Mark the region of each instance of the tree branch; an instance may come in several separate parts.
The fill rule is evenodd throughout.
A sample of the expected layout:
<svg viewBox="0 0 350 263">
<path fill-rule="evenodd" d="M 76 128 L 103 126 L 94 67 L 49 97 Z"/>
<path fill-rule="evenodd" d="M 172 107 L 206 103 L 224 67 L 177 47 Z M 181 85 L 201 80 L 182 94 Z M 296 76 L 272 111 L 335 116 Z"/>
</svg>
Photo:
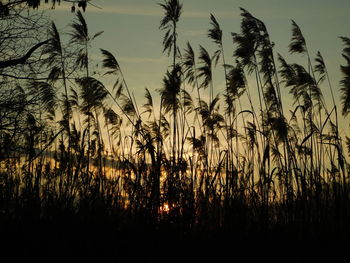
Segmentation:
<svg viewBox="0 0 350 263">
<path fill-rule="evenodd" d="M 19 80 L 24 80 L 41 81 L 48 81 L 48 78 L 46 77 L 34 78 L 36 77 L 19 76 L 12 75 L 4 73 L 0 73 L 0 76 L 4 77 L 11 78 Z M 67 77 L 65 79 L 70 80 L 74 80 L 77 78 L 71 78 Z M 62 78 L 58 78 L 54 80 L 63 80 L 64 78 L 60 77 Z"/>
<path fill-rule="evenodd" d="M 51 40 L 47 40 L 42 42 L 41 42 L 32 47 L 23 57 L 18 58 L 4 61 L 0 61 L 0 69 L 9 67 L 18 65 L 19 64 L 25 64 L 25 63 L 28 59 L 33 53 L 36 50 L 40 47 L 48 43 Z"/>
</svg>

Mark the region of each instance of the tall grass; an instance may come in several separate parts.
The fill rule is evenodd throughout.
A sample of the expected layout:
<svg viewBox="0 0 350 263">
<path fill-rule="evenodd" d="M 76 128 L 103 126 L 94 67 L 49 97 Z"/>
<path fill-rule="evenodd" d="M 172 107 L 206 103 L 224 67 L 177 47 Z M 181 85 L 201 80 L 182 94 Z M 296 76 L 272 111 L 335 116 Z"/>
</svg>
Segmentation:
<svg viewBox="0 0 350 263">
<path fill-rule="evenodd" d="M 98 34 L 91 37 L 84 16 L 79 11 L 71 27 L 69 43 L 63 44 L 56 26 L 52 24 L 49 30 L 49 42 L 42 51 L 42 66 L 47 68 L 47 81 L 17 81 L 15 88 L 12 81 L 3 80 L 4 90 L 14 90 L 11 103 L 16 108 L 1 106 L 2 124 L 8 116 L 14 130 L 1 128 L 0 185 L 1 223 L 8 226 L 16 222 L 71 222 L 107 224 L 115 228 L 116 233 L 142 225 L 147 229 L 175 229 L 184 235 L 205 235 L 211 233 L 235 233 L 242 237 L 250 234 L 281 231 L 296 237 L 326 233 L 349 233 L 347 221 L 350 217 L 348 185 L 349 167 L 344 151 L 344 142 L 349 149 L 350 139 L 341 137 L 337 104 L 324 59 L 320 53 L 312 60 L 306 41 L 299 26 L 293 20 L 290 53 L 306 55 L 306 63 L 290 64 L 281 55 L 276 53 L 265 24 L 246 10 L 241 9 L 241 32 L 232 33 L 234 59 L 225 57 L 220 24 L 212 14 L 208 36 L 219 49 L 212 55 L 201 45 L 197 57 L 189 42 L 183 51 L 178 45 L 177 23 L 181 17 L 182 6 L 177 0 L 160 3 L 165 12 L 159 28 L 166 30 L 163 51 L 172 54 L 171 67 L 164 76 L 161 89 L 156 91 L 145 90 L 145 103 L 138 103 L 124 77 L 121 66 L 111 52 L 101 49 L 103 58 L 101 73 L 95 74 L 91 69 L 92 61 L 89 48 Z M 349 39 L 343 36 L 345 65 L 341 67 L 343 78 L 341 82 L 342 112 L 345 117 L 349 111 Z M 220 64 L 226 86 L 221 88 L 221 94 L 214 94 L 213 69 Z M 281 89 L 288 89 L 294 102 L 292 108 L 286 108 Z M 331 91 L 333 105 L 327 108 L 322 91 L 325 85 Z M 160 108 L 155 108 L 154 91 L 160 95 Z M 105 86 L 107 77 L 116 83 L 111 87 Z"/>
</svg>

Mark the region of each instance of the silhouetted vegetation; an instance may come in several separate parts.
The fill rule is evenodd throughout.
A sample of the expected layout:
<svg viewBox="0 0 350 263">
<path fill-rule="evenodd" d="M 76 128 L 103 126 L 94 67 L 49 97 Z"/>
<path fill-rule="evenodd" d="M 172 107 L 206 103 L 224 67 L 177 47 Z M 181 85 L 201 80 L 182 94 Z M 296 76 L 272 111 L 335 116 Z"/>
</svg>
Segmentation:
<svg viewBox="0 0 350 263">
<path fill-rule="evenodd" d="M 276 54 L 265 24 L 241 7 L 241 31 L 232 33 L 233 47 L 225 47 L 222 38 L 224 33 L 214 15 L 210 13 L 208 36 L 217 49 L 212 55 L 201 45 L 197 55 L 189 42 L 184 48 L 179 46 L 178 24 L 184 7 L 178 0 L 167 0 L 159 5 L 165 11 L 159 27 L 164 33 L 162 51 L 169 56 L 169 67 L 166 71 L 159 90 L 145 89 L 145 102 L 137 101 L 117 59 L 111 52 L 101 49 L 102 61 L 92 60 L 91 47 L 102 32 L 92 33 L 79 9 L 70 26 L 69 39 L 64 41 L 55 24 L 38 12 L 26 12 L 27 6 L 15 6 L 0 14 L 0 229 L 3 242 L 1 249 L 15 252 L 26 261 L 32 255 L 52 255 L 101 260 L 105 258 L 152 259 L 153 255 L 168 257 L 199 253 L 206 257 L 203 249 L 217 257 L 235 252 L 256 251 L 258 259 L 265 248 L 295 254 L 295 260 L 301 260 L 298 253 L 309 252 L 312 260 L 321 255 L 311 248 L 345 245 L 350 233 L 349 165 L 346 153 L 350 151 L 350 138 L 340 134 L 336 89 L 331 85 L 325 60 L 319 51 L 313 60 L 301 30 L 296 22 L 292 21 L 292 35 L 289 50 L 291 55 L 299 57 L 301 64 L 290 63 L 280 54 Z M 350 38 L 340 37 L 344 44 L 341 86 L 341 114 L 347 116 L 350 110 Z M 221 66 L 224 87 L 215 87 L 213 70 Z M 284 101 L 282 89 L 288 89 L 293 102 L 291 107 Z M 322 89 L 329 89 L 332 104 L 327 106 Z M 97 62 L 102 66 L 97 73 L 93 65 Z M 288 243 L 299 247 L 295 253 Z M 224 55 L 228 49 L 234 58 Z M 41 1 L 25 1 L 37 5 Z M 105 85 L 113 79 L 114 86 Z"/>
</svg>

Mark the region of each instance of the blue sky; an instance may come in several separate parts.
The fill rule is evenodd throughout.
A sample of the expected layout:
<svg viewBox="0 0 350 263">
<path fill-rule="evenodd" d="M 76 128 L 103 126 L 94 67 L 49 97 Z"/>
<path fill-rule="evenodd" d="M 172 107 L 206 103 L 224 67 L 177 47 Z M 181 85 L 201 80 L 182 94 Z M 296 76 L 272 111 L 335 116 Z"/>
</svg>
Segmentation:
<svg viewBox="0 0 350 263">
<path fill-rule="evenodd" d="M 199 43 L 210 51 L 215 51 L 215 45 L 208 40 L 206 36 L 209 25 L 209 17 L 212 12 L 219 22 L 224 33 L 225 54 L 229 64 L 232 59 L 233 48 L 231 42 L 231 32 L 239 32 L 240 22 L 240 12 L 239 7 L 243 7 L 265 23 L 268 29 L 272 40 L 275 44 L 275 52 L 280 53 L 290 62 L 306 63 L 306 58 L 297 55 L 289 56 L 288 51 L 288 46 L 291 36 L 291 19 L 295 20 L 300 27 L 307 41 L 310 53 L 314 56 L 318 50 L 322 53 L 328 67 L 337 98 L 339 98 L 338 88 L 341 77 L 339 67 L 343 61 L 341 56 L 342 44 L 338 36 L 350 36 L 349 23 L 350 0 L 342 0 L 251 0 L 183 0 L 183 12 L 179 24 L 179 41 L 180 47 L 185 47 L 185 42 L 190 41 L 193 47 L 198 50 Z M 158 29 L 160 20 L 163 14 L 161 7 L 157 5 L 162 0 L 95 0 L 91 1 L 102 9 L 89 5 L 84 15 L 88 23 L 91 34 L 104 30 L 104 33 L 94 42 L 93 54 L 98 59 L 98 48 L 103 48 L 112 52 L 118 58 L 130 87 L 138 98 L 142 96 L 146 86 L 155 94 L 155 89 L 160 88 L 162 77 L 172 60 L 162 54 L 162 40 L 164 33 Z M 54 11 L 49 13 L 62 31 L 67 31 L 68 25 L 75 16 L 70 11 L 71 4 L 63 3 Z M 217 92 L 221 92 L 224 81 L 221 71 L 217 70 L 214 80 Z M 327 86 L 324 90 L 325 99 L 330 98 Z M 289 98 L 285 97 L 287 103 L 291 102 Z"/>
</svg>

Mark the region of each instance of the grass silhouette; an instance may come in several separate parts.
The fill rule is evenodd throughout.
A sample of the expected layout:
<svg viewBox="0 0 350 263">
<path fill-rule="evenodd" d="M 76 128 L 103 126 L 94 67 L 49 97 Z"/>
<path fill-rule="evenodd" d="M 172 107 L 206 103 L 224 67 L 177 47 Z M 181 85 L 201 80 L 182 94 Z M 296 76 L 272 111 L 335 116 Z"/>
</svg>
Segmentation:
<svg viewBox="0 0 350 263">
<path fill-rule="evenodd" d="M 16 65 L 6 66 L 1 72 L 2 98 L 0 102 L 0 227 L 2 252 L 26 262 L 33 258 L 65 260 L 158 260 L 194 258 L 218 260 L 228 255 L 233 260 L 241 256 L 251 259 L 290 257 L 297 262 L 323 260 L 327 255 L 333 260 L 343 253 L 350 233 L 349 166 L 344 148 L 350 148 L 350 138 L 340 136 L 337 106 L 325 62 L 320 52 L 313 63 L 301 30 L 293 20 L 290 54 L 303 54 L 307 58 L 306 65 L 290 64 L 279 53 L 275 59 L 274 45 L 263 22 L 242 8 L 241 32 L 232 34 L 234 46 L 233 65 L 224 57 L 223 34 L 217 19 L 211 14 L 208 36 L 219 49 L 212 55 L 201 45 L 198 58 L 189 42 L 183 51 L 178 45 L 178 22 L 181 17 L 182 5 L 178 0 L 168 0 L 160 4 L 165 13 L 159 28 L 166 31 L 162 51 L 171 56 L 172 62 L 162 81 L 163 85 L 158 91 L 161 106 L 156 109 L 151 89 L 145 91 L 146 102 L 140 107 L 127 83 L 119 63 L 111 52 L 102 49 L 102 72 L 95 74 L 91 69 L 90 47 L 100 32 L 91 37 L 83 14 L 79 10 L 72 24 L 68 43 L 63 43 L 55 24 L 49 25 L 46 43 L 41 42 L 37 56 L 40 67 L 45 73 L 35 74 L 29 68 L 27 80 L 18 79 L 14 82 L 7 77 Z M 349 113 L 349 38 L 341 37 L 345 46 L 342 54 L 346 64 L 341 67 L 342 115 Z M 213 71 L 220 61 L 223 65 L 224 87 L 221 97 L 214 94 Z M 285 108 L 281 88 L 288 88 L 295 104 L 292 108 Z M 322 86 L 328 86 L 332 95 L 332 109 L 327 108 L 322 93 Z M 107 76 L 116 80 L 113 87 L 104 86 Z M 251 87 L 247 80 L 248 76 L 255 78 L 256 87 Z M 331 254 L 336 249 L 342 252 Z"/>
</svg>

